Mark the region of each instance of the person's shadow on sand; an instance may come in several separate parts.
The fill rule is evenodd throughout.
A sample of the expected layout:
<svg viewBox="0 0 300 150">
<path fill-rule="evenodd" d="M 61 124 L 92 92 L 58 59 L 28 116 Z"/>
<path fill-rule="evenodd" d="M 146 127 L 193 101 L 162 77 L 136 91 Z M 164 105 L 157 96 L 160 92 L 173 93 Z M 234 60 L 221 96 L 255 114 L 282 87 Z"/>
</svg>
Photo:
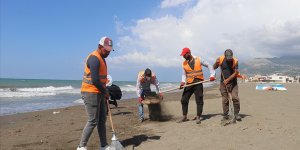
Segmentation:
<svg viewBox="0 0 300 150">
<path fill-rule="evenodd" d="M 251 115 L 243 114 L 239 114 L 240 117 L 243 118 L 250 116 L 253 116 Z"/>
<path fill-rule="evenodd" d="M 124 115 L 133 114 L 133 112 L 115 112 L 117 113 L 112 113 L 112 116 L 120 115 Z"/>
<path fill-rule="evenodd" d="M 133 145 L 133 149 L 138 146 L 143 142 L 147 141 L 148 140 L 158 140 L 162 137 L 160 136 L 150 136 L 150 137 L 144 134 L 140 134 L 142 135 L 138 135 L 131 137 L 133 138 L 126 139 L 122 141 L 121 140 L 121 144 L 125 147 L 130 146 L 128 145 Z"/>
<path fill-rule="evenodd" d="M 203 120 L 206 120 L 216 116 L 223 115 L 221 113 L 218 113 L 214 114 L 203 114 L 202 116 Z"/>
<path fill-rule="evenodd" d="M 204 121 L 205 120 L 206 120 L 216 116 L 222 116 L 222 113 L 217 113 L 215 114 L 206 114 L 202 115 Z M 243 118 L 250 116 L 252 115 L 243 114 L 239 114 L 240 117 Z"/>
</svg>

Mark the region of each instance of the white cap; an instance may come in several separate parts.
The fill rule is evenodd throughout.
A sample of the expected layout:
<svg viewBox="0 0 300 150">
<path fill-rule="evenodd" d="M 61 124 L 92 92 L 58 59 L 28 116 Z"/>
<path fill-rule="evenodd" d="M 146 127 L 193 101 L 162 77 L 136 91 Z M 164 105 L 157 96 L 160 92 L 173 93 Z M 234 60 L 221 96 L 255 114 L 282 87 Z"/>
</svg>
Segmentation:
<svg viewBox="0 0 300 150">
<path fill-rule="evenodd" d="M 103 37 L 99 40 L 99 44 L 103 46 L 105 49 L 105 50 L 109 51 L 113 50 L 113 43 L 111 39 L 105 36 Z"/>
</svg>

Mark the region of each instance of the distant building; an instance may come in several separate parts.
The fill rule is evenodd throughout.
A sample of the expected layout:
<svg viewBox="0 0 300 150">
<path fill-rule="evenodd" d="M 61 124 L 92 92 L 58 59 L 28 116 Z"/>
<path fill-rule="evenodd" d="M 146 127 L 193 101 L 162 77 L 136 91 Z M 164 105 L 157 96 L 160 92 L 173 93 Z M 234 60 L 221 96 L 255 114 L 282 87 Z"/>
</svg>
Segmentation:
<svg viewBox="0 0 300 150">
<path fill-rule="evenodd" d="M 272 74 L 274 75 L 269 76 L 269 80 L 267 81 L 271 82 L 282 83 L 287 83 L 288 80 L 289 82 L 288 76 L 283 76 L 282 74 L 278 73 L 276 74 Z"/>
<path fill-rule="evenodd" d="M 300 83 L 300 77 L 299 75 L 295 77 L 291 77 L 283 75 L 281 73 L 278 73 L 268 76 L 255 75 L 254 77 L 251 77 L 246 81 L 251 82 L 262 82 L 271 83 L 269 82 L 274 83 Z"/>
</svg>

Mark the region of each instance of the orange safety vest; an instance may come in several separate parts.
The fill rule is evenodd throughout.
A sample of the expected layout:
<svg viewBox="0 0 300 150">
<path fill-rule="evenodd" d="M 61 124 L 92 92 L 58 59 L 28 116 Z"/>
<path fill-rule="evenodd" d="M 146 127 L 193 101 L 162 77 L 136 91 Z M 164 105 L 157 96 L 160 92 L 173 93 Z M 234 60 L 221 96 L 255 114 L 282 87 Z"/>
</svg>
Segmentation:
<svg viewBox="0 0 300 150">
<path fill-rule="evenodd" d="M 93 85 L 91 77 L 91 72 L 89 67 L 88 69 L 87 63 L 86 61 L 85 67 L 84 74 L 82 82 L 81 92 L 97 93 L 101 93 L 97 88 L 95 85 Z M 87 58 L 87 59 L 92 55 L 97 57 L 100 63 L 100 67 L 98 75 L 99 75 L 99 79 L 103 86 L 106 87 L 107 77 L 107 67 L 103 59 L 100 55 L 96 49 L 95 51 L 90 54 Z"/>
<path fill-rule="evenodd" d="M 140 83 L 144 83 L 145 81 L 144 75 L 144 71 L 140 71 L 138 75 L 138 80 L 139 78 Z M 151 76 L 152 74 L 151 78 L 151 82 L 155 81 L 156 77 L 155 73 L 152 71 L 152 72 Z"/>
<path fill-rule="evenodd" d="M 204 80 L 204 76 L 203 75 L 201 62 L 199 57 L 196 57 L 194 66 L 194 70 L 190 67 L 187 60 L 184 61 L 182 65 L 182 66 L 186 73 L 186 83 L 191 83 L 193 82 L 195 78 L 202 80 Z"/>
<path fill-rule="evenodd" d="M 238 61 L 234 56 L 233 59 L 233 64 L 232 68 L 235 69 L 236 66 Z M 219 57 L 220 62 L 219 65 L 220 67 L 223 62 L 225 58 L 225 56 L 223 55 Z M 244 80 L 244 76 L 239 73 L 238 74 L 236 77 L 239 78 L 243 78 Z"/>
</svg>

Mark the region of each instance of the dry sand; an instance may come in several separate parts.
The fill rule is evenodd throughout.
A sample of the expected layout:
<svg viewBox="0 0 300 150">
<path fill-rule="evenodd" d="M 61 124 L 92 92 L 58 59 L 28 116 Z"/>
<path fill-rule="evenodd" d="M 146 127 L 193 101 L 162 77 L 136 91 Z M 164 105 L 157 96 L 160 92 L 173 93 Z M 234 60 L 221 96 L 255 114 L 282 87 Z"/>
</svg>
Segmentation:
<svg viewBox="0 0 300 150">
<path fill-rule="evenodd" d="M 220 126 L 222 108 L 221 107 L 221 99 L 218 87 L 210 88 L 205 88 L 205 100 L 203 116 L 205 120 L 199 125 L 192 121 L 181 123 L 175 123 L 181 116 L 181 103 L 180 105 L 181 92 L 166 94 L 163 103 L 163 110 L 172 117 L 166 121 L 156 122 L 147 120 L 142 123 L 138 123 L 136 100 L 119 101 L 120 108 L 112 108 L 113 118 L 117 132 L 117 136 L 126 149 L 147 150 L 196 150 L 201 149 L 216 150 L 223 149 L 227 150 L 251 149 L 255 150 L 260 149 L 282 149 L 295 150 L 300 149 L 300 91 L 300 84 L 284 84 L 289 91 L 255 91 L 255 84 L 243 83 L 239 85 L 239 94 L 241 101 L 241 111 L 242 121 L 226 126 Z M 51 149 L 62 149 L 67 150 L 75 149 L 79 142 L 82 130 L 86 122 L 87 117 L 83 106 L 77 106 L 60 109 L 50 110 L 5 116 L 0 117 L 0 149 Z M 88 146 L 90 150 L 98 149 L 99 139 L 95 130 L 90 139 Z M 192 97 L 190 101 L 189 110 L 189 118 L 192 119 L 196 113 L 195 99 Z M 109 121 L 107 124 L 107 134 L 109 139 L 111 138 Z M 55 115 L 52 113 L 60 111 Z"/>
</svg>

